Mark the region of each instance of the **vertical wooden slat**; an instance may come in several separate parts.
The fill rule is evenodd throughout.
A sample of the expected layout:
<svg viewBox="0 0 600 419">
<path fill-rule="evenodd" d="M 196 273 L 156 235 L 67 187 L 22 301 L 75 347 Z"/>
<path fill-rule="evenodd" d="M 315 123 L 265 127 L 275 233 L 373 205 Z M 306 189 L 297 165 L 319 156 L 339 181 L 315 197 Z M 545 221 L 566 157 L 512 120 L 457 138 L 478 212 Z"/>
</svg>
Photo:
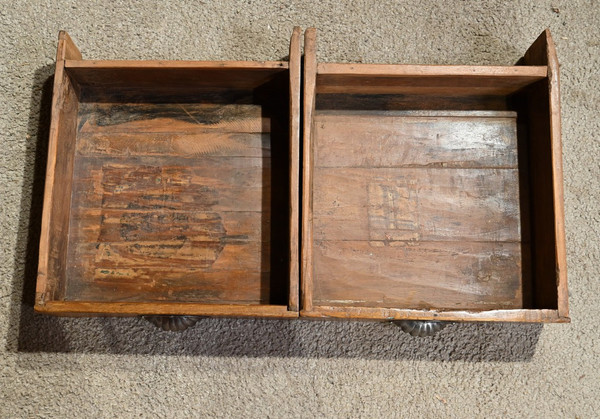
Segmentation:
<svg viewBox="0 0 600 419">
<path fill-rule="evenodd" d="M 65 270 L 68 235 L 71 182 L 76 131 L 76 122 L 78 103 L 76 88 L 66 73 L 64 66 L 65 59 L 81 59 L 81 54 L 67 33 L 61 30 L 58 37 L 57 59 L 54 80 L 46 180 L 45 186 L 36 293 L 36 305 L 43 305 L 45 301 L 55 299 L 62 293 L 65 281 L 61 280 Z"/>
<path fill-rule="evenodd" d="M 290 311 L 299 311 L 299 305 L 299 189 L 299 155 L 300 127 L 301 62 L 300 27 L 294 27 L 290 43 L 289 62 L 289 83 L 290 117 L 289 123 L 290 147 L 289 165 L 290 175 L 290 206 L 289 211 L 290 223 L 290 236 L 289 299 L 288 306 Z"/>
<path fill-rule="evenodd" d="M 528 112 L 531 170 L 532 209 L 534 286 L 534 301 L 536 308 L 557 308 L 560 317 L 568 317 L 568 300 L 564 220 L 564 206 L 559 81 L 559 67 L 555 46 L 549 31 L 545 30 L 527 51 L 521 63 L 525 65 L 548 65 L 548 77 L 531 87 L 528 97 Z"/>
<path fill-rule="evenodd" d="M 305 31 L 304 50 L 304 61 L 303 78 L 304 82 L 303 97 L 303 176 L 302 199 L 302 270 L 301 274 L 302 282 L 301 288 L 302 292 L 302 308 L 306 311 L 311 311 L 313 306 L 312 296 L 313 284 L 313 269 L 312 206 L 312 167 L 313 163 L 312 132 L 313 115 L 315 106 L 316 73 L 317 69 L 316 56 L 316 28 L 310 28 Z"/>
</svg>

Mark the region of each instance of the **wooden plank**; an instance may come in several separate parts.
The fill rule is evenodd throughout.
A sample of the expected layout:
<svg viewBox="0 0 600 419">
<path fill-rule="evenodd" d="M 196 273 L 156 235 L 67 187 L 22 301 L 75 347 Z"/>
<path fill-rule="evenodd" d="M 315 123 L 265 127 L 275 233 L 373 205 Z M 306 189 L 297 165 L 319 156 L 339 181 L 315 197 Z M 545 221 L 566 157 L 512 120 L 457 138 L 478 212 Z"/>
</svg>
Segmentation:
<svg viewBox="0 0 600 419">
<path fill-rule="evenodd" d="M 316 57 L 316 28 L 310 28 L 305 31 L 304 48 L 304 61 L 303 78 L 304 82 L 303 101 L 303 152 L 302 215 L 302 240 L 301 257 L 302 261 L 301 276 L 301 302 L 303 310 L 311 310 L 313 305 L 312 301 L 313 283 L 313 237 L 312 233 L 313 213 L 313 181 L 312 177 L 313 163 L 313 141 L 312 137 L 313 125 L 313 116 L 315 109 L 317 64 Z"/>
<path fill-rule="evenodd" d="M 560 316 L 558 310 L 542 309 L 531 310 L 527 309 L 503 310 L 469 311 L 416 310 L 385 308 L 358 307 L 354 308 L 340 307 L 317 306 L 311 311 L 301 311 L 299 316 L 307 318 L 320 318 L 329 319 L 333 318 L 344 319 L 364 319 L 393 321 L 398 320 L 432 320 L 458 322 L 497 322 L 554 323 L 567 323 L 571 321 L 568 317 Z"/>
<path fill-rule="evenodd" d="M 67 58 L 65 65 L 66 68 L 95 70 L 100 69 L 136 69 L 140 68 L 155 69 L 216 69 L 244 69 L 248 70 L 255 69 L 277 69 L 279 70 L 288 68 L 288 62 L 284 61 L 217 61 L 151 60 L 84 60 L 73 58 Z"/>
<path fill-rule="evenodd" d="M 137 266 L 128 268 L 119 267 L 113 268 L 96 268 L 93 273 L 93 281 L 71 282 L 68 296 L 75 300 L 86 300 L 109 303 L 122 301 L 137 302 L 167 302 L 171 301 L 228 304 L 244 304 L 269 303 L 269 278 L 267 274 L 259 272 L 250 272 L 246 270 L 236 270 L 207 272 L 202 269 L 195 268 L 159 267 L 149 267 Z"/>
<path fill-rule="evenodd" d="M 424 65 L 402 64 L 378 64 L 356 63 L 319 63 L 317 67 L 317 72 L 321 75 L 346 75 L 350 74 L 370 76 L 427 76 L 431 77 L 450 76 L 460 76 L 465 78 L 464 83 L 470 83 L 467 79 L 474 80 L 487 77 L 504 77 L 508 79 L 529 78 L 536 80 L 544 78 L 547 74 L 547 70 L 546 66 L 541 64 L 524 67 L 514 66 L 488 66 L 466 65 Z"/>
<path fill-rule="evenodd" d="M 94 131 L 80 134 L 76 145 L 78 154 L 85 157 L 103 158 L 110 157 L 137 157 L 142 156 L 190 158 L 196 158 L 206 156 L 217 157 L 271 157 L 270 137 L 269 133 L 226 133 L 215 131 L 188 133 L 141 133 L 137 132 L 113 133 L 100 133 Z"/>
<path fill-rule="evenodd" d="M 533 244 L 534 292 L 534 305 L 540 308 L 557 308 L 561 317 L 569 317 L 564 220 L 564 205 L 559 80 L 559 66 L 555 47 L 549 29 L 542 33 L 525 54 L 523 62 L 527 67 L 534 65 L 548 65 L 548 77 L 531 88 L 527 93 L 530 154 L 531 176 Z"/>
<path fill-rule="evenodd" d="M 277 62 L 264 66 L 260 63 L 247 65 L 245 63 L 229 65 L 219 65 L 188 63 L 182 62 L 178 64 L 162 66 L 155 62 L 147 64 L 136 65 L 132 62 L 101 62 L 97 65 L 86 65 L 86 61 L 77 61 L 73 66 L 73 62 L 66 62 L 68 73 L 74 77 L 83 86 L 97 88 L 149 88 L 165 86 L 175 90 L 179 88 L 198 89 L 198 88 L 209 89 L 219 88 L 224 89 L 244 89 L 253 90 L 267 83 L 288 70 L 287 62 Z"/>
<path fill-rule="evenodd" d="M 474 167 L 517 168 L 516 112 L 446 111 L 355 111 L 345 111 L 319 111 L 315 116 L 315 166 L 322 167 Z"/>
<path fill-rule="evenodd" d="M 520 241 L 519 187 L 518 170 L 512 169 L 355 168 L 318 168 L 314 173 L 313 210 L 314 240 L 382 240 L 388 242 L 412 240 L 471 241 Z"/>
<path fill-rule="evenodd" d="M 299 311 L 299 278 L 300 274 L 299 257 L 299 244 L 300 240 L 299 227 L 300 222 L 299 205 L 299 193 L 300 189 L 299 178 L 300 151 L 301 75 L 301 27 L 294 27 L 290 43 L 289 62 L 289 95 L 290 99 L 289 132 L 290 141 L 289 156 L 289 168 L 290 184 L 289 221 L 290 229 L 289 240 L 290 244 L 289 255 L 289 295 L 288 306 L 291 311 Z"/>
<path fill-rule="evenodd" d="M 253 241 L 269 240 L 269 237 L 263 238 L 263 228 L 269 228 L 268 224 L 269 212 L 252 212 L 232 211 L 210 212 L 188 211 L 125 210 L 121 209 L 82 208 L 74 211 L 72 215 L 72 225 L 70 239 L 78 242 L 86 242 L 93 243 L 146 240 L 150 236 L 152 241 L 169 240 L 182 236 L 199 241 L 226 237 L 228 242 L 235 242 L 236 240 Z"/>
<path fill-rule="evenodd" d="M 475 95 L 462 96 L 410 94 L 391 94 L 387 92 L 383 94 L 350 94 L 346 93 L 318 94 L 316 100 L 316 107 L 321 113 L 325 110 L 380 111 L 415 111 L 419 110 L 430 111 L 453 111 L 460 110 L 467 111 L 480 110 L 506 111 L 509 107 L 506 96 Z"/>
<path fill-rule="evenodd" d="M 82 104 L 79 115 L 79 125 L 81 134 L 92 133 L 96 135 L 108 135 L 130 133 L 181 133 L 188 134 L 215 131 L 222 133 L 269 133 L 271 129 L 272 119 L 264 116 L 260 105 L 250 104 L 229 105 L 217 104 L 194 103 L 124 104 L 87 102 Z"/>
<path fill-rule="evenodd" d="M 67 242 L 73 158 L 76 136 L 78 102 L 76 89 L 64 70 L 64 58 L 78 59 L 82 56 L 66 32 L 62 31 L 59 34 L 53 92 L 46 178 L 44 197 L 36 294 L 36 304 L 42 304 L 47 300 L 59 298 L 64 291 L 64 277 L 66 264 Z"/>
<path fill-rule="evenodd" d="M 314 246 L 314 282 L 313 301 L 316 306 L 383 307 L 422 309 L 505 309 L 522 307 L 521 276 L 521 252 L 519 243 L 469 242 L 436 242 L 412 241 L 388 243 L 381 241 L 317 241 Z"/>
<path fill-rule="evenodd" d="M 195 165 L 177 160 L 144 158 L 139 161 L 127 158 L 126 163 L 118 159 L 103 159 L 90 158 L 77 160 L 73 198 L 75 206 L 90 208 L 149 210 L 224 211 L 252 211 L 261 212 L 269 207 L 270 176 L 266 176 L 264 171 L 269 168 L 270 160 L 258 158 L 204 158 Z"/>
<path fill-rule="evenodd" d="M 35 307 L 37 312 L 62 316 L 85 315 L 124 316 L 155 315 L 184 315 L 201 316 L 248 317 L 291 318 L 298 318 L 298 312 L 288 311 L 286 305 L 249 305 L 239 304 L 233 305 L 217 304 L 181 303 L 158 303 L 154 302 L 146 303 L 119 302 L 113 303 L 78 301 L 49 301 Z"/>
<path fill-rule="evenodd" d="M 335 64 L 322 63 L 318 65 L 317 88 L 317 93 L 339 93 L 402 94 L 436 94 L 465 96 L 470 95 L 508 95 L 514 93 L 528 85 L 546 77 L 546 66 L 513 67 L 483 66 L 438 66 L 414 65 Z"/>
</svg>

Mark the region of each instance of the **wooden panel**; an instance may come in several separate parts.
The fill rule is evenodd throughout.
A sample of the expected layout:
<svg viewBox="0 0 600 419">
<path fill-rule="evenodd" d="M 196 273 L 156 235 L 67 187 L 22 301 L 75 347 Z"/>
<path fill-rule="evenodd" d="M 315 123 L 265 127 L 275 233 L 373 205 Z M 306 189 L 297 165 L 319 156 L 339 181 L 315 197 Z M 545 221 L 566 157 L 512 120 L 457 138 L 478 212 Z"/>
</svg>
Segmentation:
<svg viewBox="0 0 600 419">
<path fill-rule="evenodd" d="M 266 196 L 270 187 L 270 177 L 265 173 L 270 167 L 270 160 L 266 158 L 201 158 L 176 161 L 170 158 L 142 158 L 122 160 L 117 159 L 77 158 L 76 182 L 73 194 L 75 205 L 82 207 L 97 207 L 101 204 L 104 209 L 171 210 L 204 211 L 209 209 L 221 211 L 234 210 L 260 212 L 270 206 Z"/>
<path fill-rule="evenodd" d="M 225 104 L 163 103 L 157 104 L 151 103 L 131 103 L 127 104 L 105 103 L 82 103 L 78 123 L 81 133 L 93 133 L 97 135 L 120 133 L 179 133 L 190 134 L 198 132 L 215 131 L 227 133 L 267 133 L 271 131 L 271 124 L 276 122 L 269 117 L 263 116 L 263 109 L 255 104 L 237 104 L 229 105 Z M 211 142 L 207 142 L 207 147 L 219 145 Z M 206 137 L 206 142 L 211 137 Z"/>
<path fill-rule="evenodd" d="M 318 168 L 314 174 L 315 189 L 313 193 L 314 235 L 315 240 L 384 240 L 389 242 L 413 240 L 520 241 L 520 235 L 518 174 L 516 170 L 498 169 L 406 169 L 330 168 L 324 169 Z"/>
<path fill-rule="evenodd" d="M 64 58 L 78 59 L 82 56 L 66 32 L 60 31 L 54 82 L 46 178 L 40 243 L 38 273 L 36 293 L 36 305 L 42 305 L 48 300 L 60 298 L 64 290 L 64 284 L 67 250 L 67 239 L 69 220 L 69 212 L 73 159 L 76 136 L 76 122 L 78 106 L 77 88 L 64 71 Z"/>
<path fill-rule="evenodd" d="M 217 304 L 179 303 L 169 302 L 159 303 L 154 302 L 148 303 L 122 302 L 109 303 L 88 301 L 49 301 L 44 305 L 36 306 L 36 311 L 49 314 L 67 316 L 99 315 L 108 316 L 168 315 L 216 316 L 245 317 L 294 318 L 298 317 L 298 312 L 288 311 L 286 305 L 279 305 L 239 304 L 235 305 Z"/>
<path fill-rule="evenodd" d="M 564 208 L 559 84 L 559 67 L 554 44 L 549 31 L 545 30 L 533 44 L 524 56 L 522 63 L 526 65 L 548 65 L 548 78 L 531 87 L 527 92 L 529 137 L 531 173 L 532 236 L 534 257 L 533 261 L 534 273 L 534 305 L 540 308 L 557 308 L 562 317 L 568 317 L 568 300 L 564 220 Z"/>
<path fill-rule="evenodd" d="M 538 309 L 534 310 L 522 309 L 471 311 L 459 311 L 415 310 L 387 308 L 355 307 L 344 307 L 317 306 L 311 311 L 301 311 L 299 316 L 309 318 L 365 319 L 394 321 L 399 320 L 432 320 L 456 322 L 526 322 L 537 323 L 541 322 L 564 323 L 570 322 L 570 318 L 560 316 L 558 310 Z"/>
<path fill-rule="evenodd" d="M 196 89 L 200 87 L 205 88 L 240 89 L 254 89 L 270 81 L 277 75 L 287 70 L 287 63 L 279 62 L 273 65 L 229 66 L 208 66 L 187 64 L 159 66 L 154 63 L 147 65 L 133 66 L 117 62 L 113 65 L 109 63 L 95 62 L 99 65 L 86 65 L 85 61 L 74 64 L 67 62 L 68 72 L 83 86 L 98 88 L 156 88 L 161 86 L 157 84 L 158 79 L 162 85 L 176 90 L 180 88 Z"/>
<path fill-rule="evenodd" d="M 289 128 L 290 145 L 289 150 L 290 201 L 289 206 L 289 223 L 290 229 L 289 240 L 290 244 L 289 255 L 290 264 L 289 269 L 289 299 L 288 303 L 289 309 L 295 311 L 299 311 L 299 287 L 300 263 L 299 244 L 300 240 L 299 227 L 300 222 L 299 201 L 300 186 L 299 182 L 300 162 L 300 144 L 301 68 L 301 27 L 294 27 L 290 44 L 289 79 L 289 99 L 290 103 Z"/>
<path fill-rule="evenodd" d="M 401 111 L 319 111 L 315 117 L 315 160 L 319 167 L 456 167 L 460 168 L 472 167 L 517 168 L 516 112 L 483 112 Z"/>
<path fill-rule="evenodd" d="M 458 309 L 485 310 L 523 307 L 522 280 L 529 256 L 529 247 L 521 248 L 521 226 L 516 116 L 515 112 L 481 111 L 336 111 L 317 111 L 313 131 L 314 150 L 313 181 L 313 230 L 314 274 L 313 305 L 321 306 Z"/>
<path fill-rule="evenodd" d="M 358 94 L 334 93 L 332 94 L 318 94 L 316 98 L 316 109 L 321 110 L 385 111 L 408 111 L 423 110 L 430 111 L 437 110 L 441 111 L 474 110 L 480 111 L 489 110 L 501 111 L 509 109 L 506 96 L 478 95 L 459 96 L 439 95 L 407 94 Z"/>
<path fill-rule="evenodd" d="M 303 80 L 304 80 L 303 95 L 303 170 L 302 197 L 302 236 L 301 257 L 302 261 L 301 274 L 301 297 L 303 310 L 312 310 L 313 274 L 313 237 L 312 233 L 313 223 L 312 201 L 313 197 L 313 181 L 312 177 L 313 163 L 313 114 L 315 110 L 317 61 L 316 63 L 316 28 L 310 28 L 305 31 Z"/>
<path fill-rule="evenodd" d="M 280 124 L 272 112 L 264 119 L 265 108 L 257 104 L 179 104 L 167 103 L 117 104 L 107 103 L 84 103 L 79 115 L 70 235 L 67 300 L 115 302 L 179 301 L 213 303 L 270 303 L 286 278 L 272 277 L 275 258 L 271 252 L 273 236 L 270 214 L 283 208 L 273 208 L 271 180 L 274 168 L 271 163 L 272 138 L 279 140 Z M 278 240 L 272 248 L 282 247 Z"/>
<path fill-rule="evenodd" d="M 544 78 L 547 70 L 545 66 L 509 67 L 475 66 L 435 66 L 399 65 L 342 64 L 319 64 L 317 71 L 317 93 L 386 94 L 431 94 L 456 96 L 469 95 L 506 95 L 514 93 L 528 85 Z"/>
<path fill-rule="evenodd" d="M 456 309 L 522 308 L 521 279 L 521 260 L 520 243 L 472 242 L 430 242 L 421 240 L 389 243 L 382 241 L 317 241 L 314 246 L 315 260 L 315 285 L 313 301 L 315 305 L 388 307 L 420 309 Z"/>
</svg>

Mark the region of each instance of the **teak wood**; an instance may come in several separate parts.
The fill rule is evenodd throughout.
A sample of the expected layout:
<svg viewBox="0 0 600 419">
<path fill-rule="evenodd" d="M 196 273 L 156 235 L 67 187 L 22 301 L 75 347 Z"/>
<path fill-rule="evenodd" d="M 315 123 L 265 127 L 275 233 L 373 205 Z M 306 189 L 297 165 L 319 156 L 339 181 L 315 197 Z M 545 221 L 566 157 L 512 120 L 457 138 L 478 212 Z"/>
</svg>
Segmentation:
<svg viewBox="0 0 600 419">
<path fill-rule="evenodd" d="M 303 182 L 301 317 L 405 320 L 562 322 L 569 321 L 564 237 L 557 53 L 548 31 L 544 32 L 515 67 L 336 64 L 316 63 L 316 30 L 310 29 L 305 32 L 303 138 L 304 161 Z"/>
<path fill-rule="evenodd" d="M 85 60 L 67 33 L 59 33 L 35 309 L 43 313 L 71 316 L 99 315 L 116 316 L 157 315 L 396 320 L 569 322 L 563 207 L 558 64 L 550 33 L 545 30 L 515 66 L 390 65 L 317 63 L 315 28 L 305 31 L 303 64 L 299 28 L 293 28 L 288 61 L 173 61 Z"/>
<path fill-rule="evenodd" d="M 67 33 L 60 32 L 56 67 L 36 303 L 36 311 L 62 315 L 167 315 L 297 317 L 299 308 L 299 158 L 301 71 L 300 28 L 294 28 L 290 44 L 289 61 L 253 62 L 155 61 L 108 61 L 84 60 Z"/>
</svg>

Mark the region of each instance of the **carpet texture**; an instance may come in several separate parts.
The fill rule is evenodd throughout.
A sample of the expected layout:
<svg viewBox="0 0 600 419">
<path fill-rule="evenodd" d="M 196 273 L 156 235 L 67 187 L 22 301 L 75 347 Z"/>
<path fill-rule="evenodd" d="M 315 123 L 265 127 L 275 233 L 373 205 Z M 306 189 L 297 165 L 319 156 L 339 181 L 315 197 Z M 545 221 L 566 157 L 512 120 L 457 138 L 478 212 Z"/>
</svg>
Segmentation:
<svg viewBox="0 0 600 419">
<path fill-rule="evenodd" d="M 595 0 L 515 2 L 511 1 L 468 2 L 386 1 L 214 1 L 14 1 L 0 0 L 0 177 L 2 204 L 0 208 L 0 417 L 432 417 L 495 417 L 594 418 L 600 410 L 600 335 L 598 328 L 600 309 L 600 56 L 600 3 Z M 319 28 L 318 58 L 324 61 L 397 63 L 510 65 L 518 59 L 546 26 L 552 30 L 561 66 L 566 222 L 570 299 L 572 323 L 560 325 L 451 325 L 433 338 L 412 338 L 391 325 L 381 323 L 207 319 L 182 334 L 163 333 L 141 319 L 61 319 L 32 314 L 49 118 L 50 92 L 58 30 L 69 32 L 86 58 L 129 59 L 265 60 L 285 58 L 293 25 Z"/>
</svg>

